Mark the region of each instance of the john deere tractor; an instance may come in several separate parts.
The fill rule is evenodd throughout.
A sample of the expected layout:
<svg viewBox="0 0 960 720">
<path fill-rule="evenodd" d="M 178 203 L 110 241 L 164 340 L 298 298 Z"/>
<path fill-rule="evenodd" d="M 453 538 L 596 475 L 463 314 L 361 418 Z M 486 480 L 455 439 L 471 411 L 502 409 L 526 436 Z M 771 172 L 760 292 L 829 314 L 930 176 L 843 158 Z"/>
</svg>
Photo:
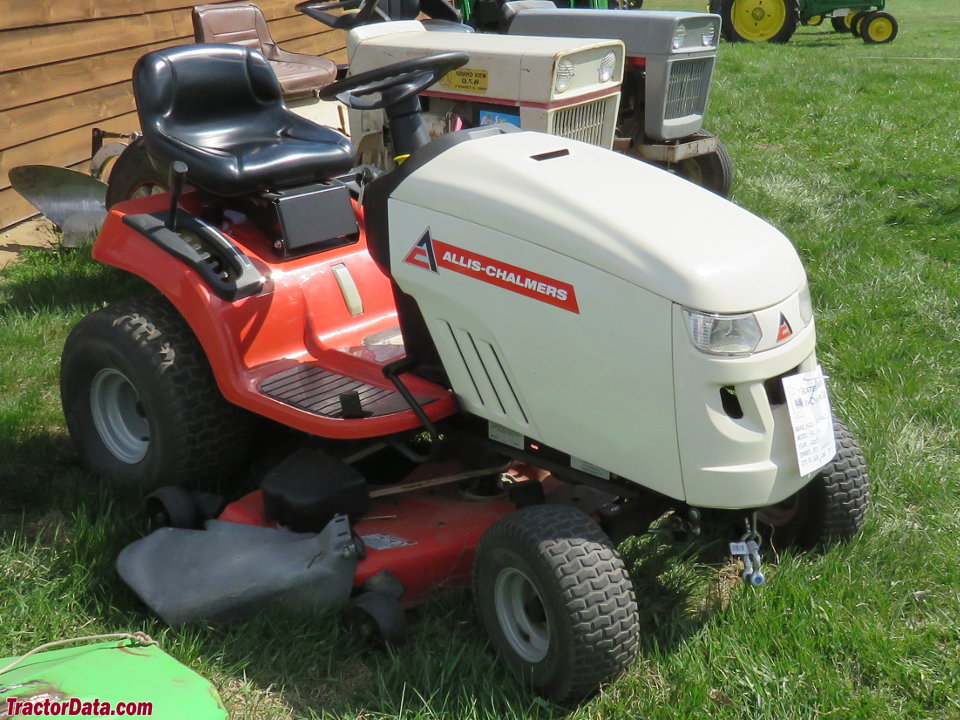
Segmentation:
<svg viewBox="0 0 960 720">
<path fill-rule="evenodd" d="M 829 16 L 835 32 L 851 32 L 868 44 L 879 44 L 891 42 L 897 36 L 898 24 L 893 15 L 884 11 L 885 0 L 853 4 L 838 4 L 837 0 L 710 0 L 709 10 L 723 17 L 722 34 L 727 41 L 767 42 L 784 43 L 791 38 L 799 24 L 818 26 Z"/>
</svg>

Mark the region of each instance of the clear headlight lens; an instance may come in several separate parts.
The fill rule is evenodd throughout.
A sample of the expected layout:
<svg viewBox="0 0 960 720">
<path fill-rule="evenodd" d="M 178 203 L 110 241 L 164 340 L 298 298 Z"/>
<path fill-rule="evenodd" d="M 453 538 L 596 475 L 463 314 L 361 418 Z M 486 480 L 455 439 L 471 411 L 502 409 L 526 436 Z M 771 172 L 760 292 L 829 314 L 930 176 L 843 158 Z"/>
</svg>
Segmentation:
<svg viewBox="0 0 960 720">
<path fill-rule="evenodd" d="M 672 42 L 672 48 L 676 50 L 682 47 L 686 38 L 687 29 L 683 24 L 678 24 L 674 31 Z"/>
<path fill-rule="evenodd" d="M 604 83 L 609 82 L 612 78 L 614 74 L 616 65 L 616 56 L 614 52 L 609 52 L 601 58 L 598 81 Z"/>
<path fill-rule="evenodd" d="M 556 92 L 561 93 L 568 89 L 572 83 L 575 76 L 575 68 L 572 62 L 567 59 L 563 59 L 558 63 L 555 81 L 555 86 Z"/>
<path fill-rule="evenodd" d="M 703 46 L 709 47 L 714 45 L 716 36 L 716 26 L 711 25 L 703 31 L 701 35 L 701 41 Z"/>
<path fill-rule="evenodd" d="M 740 355 L 754 352 L 761 339 L 761 328 L 756 318 L 752 313 L 738 314 L 710 314 L 685 308 L 683 310 L 693 344 L 700 350 L 706 353 L 721 355 Z"/>
<path fill-rule="evenodd" d="M 804 326 L 807 326 L 813 318 L 813 307 L 809 287 L 807 283 L 805 282 L 799 293 L 798 302 L 799 300 L 799 310 Z"/>
</svg>

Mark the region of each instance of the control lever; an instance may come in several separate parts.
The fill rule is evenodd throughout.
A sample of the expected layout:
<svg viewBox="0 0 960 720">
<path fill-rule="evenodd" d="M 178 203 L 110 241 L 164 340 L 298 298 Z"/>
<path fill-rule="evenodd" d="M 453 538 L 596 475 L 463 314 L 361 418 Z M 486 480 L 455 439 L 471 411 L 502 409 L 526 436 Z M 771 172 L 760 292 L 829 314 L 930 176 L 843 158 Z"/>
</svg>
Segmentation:
<svg viewBox="0 0 960 720">
<path fill-rule="evenodd" d="M 185 175 L 188 171 L 188 167 L 183 161 L 174 161 L 171 166 L 168 178 L 168 185 L 171 196 L 169 215 L 165 224 L 166 228 L 171 231 L 176 231 L 176 220 L 179 198 L 182 192 Z"/>
</svg>

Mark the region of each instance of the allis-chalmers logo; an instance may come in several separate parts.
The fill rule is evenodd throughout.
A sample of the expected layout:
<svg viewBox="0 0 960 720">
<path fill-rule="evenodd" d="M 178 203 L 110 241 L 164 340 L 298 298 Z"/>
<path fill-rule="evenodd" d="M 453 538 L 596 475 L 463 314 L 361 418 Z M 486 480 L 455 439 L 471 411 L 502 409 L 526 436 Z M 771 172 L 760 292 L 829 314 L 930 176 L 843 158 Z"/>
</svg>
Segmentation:
<svg viewBox="0 0 960 720">
<path fill-rule="evenodd" d="M 579 314 L 579 309 L 573 285 L 454 246 L 432 238 L 429 227 L 415 244 L 405 258 L 404 262 L 436 273 L 442 268 L 472 277 L 483 282 L 526 296 L 571 312 Z"/>
<path fill-rule="evenodd" d="M 778 343 L 790 337 L 793 333 L 792 329 L 784 314 L 780 312 L 777 341 Z"/>
</svg>

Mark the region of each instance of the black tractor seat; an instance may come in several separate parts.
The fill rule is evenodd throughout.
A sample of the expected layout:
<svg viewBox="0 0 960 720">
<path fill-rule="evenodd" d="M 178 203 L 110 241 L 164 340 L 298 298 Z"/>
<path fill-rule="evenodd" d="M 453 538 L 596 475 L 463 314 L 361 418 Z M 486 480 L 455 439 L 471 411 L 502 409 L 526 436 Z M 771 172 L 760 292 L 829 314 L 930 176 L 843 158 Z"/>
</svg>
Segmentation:
<svg viewBox="0 0 960 720">
<path fill-rule="evenodd" d="M 268 60 L 257 50 L 237 45 L 196 44 L 163 49 L 143 56 L 134 67 L 133 85 L 144 141 L 154 163 L 165 167 L 179 160 L 188 166 L 187 180 L 193 185 L 217 196 L 234 197 L 268 189 L 292 188 L 332 177 L 354 167 L 356 151 L 347 138 L 333 130 L 309 121 L 291 112 L 283 101 L 278 80 Z"/>
</svg>

